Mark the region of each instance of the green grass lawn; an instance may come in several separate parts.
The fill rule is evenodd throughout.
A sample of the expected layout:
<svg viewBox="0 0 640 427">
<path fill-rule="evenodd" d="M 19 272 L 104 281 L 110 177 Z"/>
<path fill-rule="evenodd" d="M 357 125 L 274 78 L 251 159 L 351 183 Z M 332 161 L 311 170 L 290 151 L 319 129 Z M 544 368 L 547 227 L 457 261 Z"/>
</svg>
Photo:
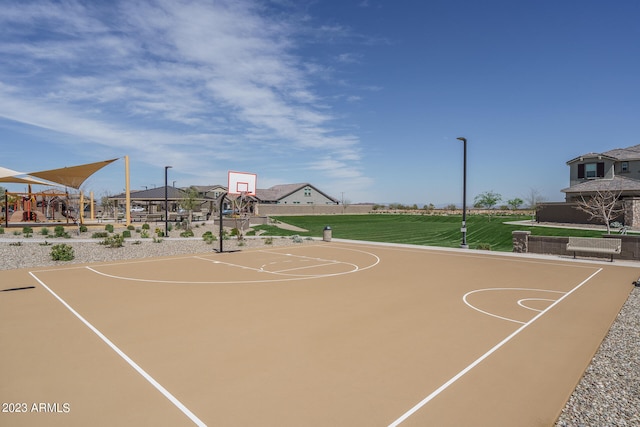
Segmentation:
<svg viewBox="0 0 640 427">
<path fill-rule="evenodd" d="M 254 228 L 264 230 L 264 235 L 293 235 L 321 237 L 325 226 L 332 227 L 332 237 L 347 239 L 368 241 L 411 244 L 444 247 L 459 247 L 461 242 L 461 215 L 432 215 L 413 215 L 372 214 L 368 215 L 338 215 L 273 217 L 273 219 L 305 229 L 309 232 L 292 232 L 273 226 L 259 226 Z M 501 216 L 467 215 L 467 242 L 472 249 L 489 248 L 494 251 L 512 251 L 512 231 L 517 230 L 531 231 L 531 235 L 599 237 L 604 231 L 566 229 L 543 227 L 530 227 L 519 225 L 509 225 L 504 222 L 530 219 L 530 217 L 519 215 Z"/>
</svg>

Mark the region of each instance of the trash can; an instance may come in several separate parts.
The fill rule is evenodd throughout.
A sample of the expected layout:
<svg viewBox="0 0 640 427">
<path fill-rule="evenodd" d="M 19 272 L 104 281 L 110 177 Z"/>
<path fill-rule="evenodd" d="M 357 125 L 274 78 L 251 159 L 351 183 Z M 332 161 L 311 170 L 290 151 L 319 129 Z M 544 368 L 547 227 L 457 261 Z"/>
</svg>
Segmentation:
<svg viewBox="0 0 640 427">
<path fill-rule="evenodd" d="M 328 242 L 330 242 L 332 237 L 332 230 L 330 226 L 325 226 L 324 230 L 323 231 L 323 241 Z"/>
</svg>

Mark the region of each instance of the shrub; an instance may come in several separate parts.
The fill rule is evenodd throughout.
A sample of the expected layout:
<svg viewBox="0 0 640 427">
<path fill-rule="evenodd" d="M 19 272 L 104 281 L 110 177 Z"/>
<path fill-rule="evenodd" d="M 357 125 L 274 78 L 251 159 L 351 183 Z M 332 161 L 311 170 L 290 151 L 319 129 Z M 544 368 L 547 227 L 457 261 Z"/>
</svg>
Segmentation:
<svg viewBox="0 0 640 427">
<path fill-rule="evenodd" d="M 64 227 L 60 225 L 54 227 L 54 236 L 57 237 L 65 237 L 66 232 L 65 231 Z"/>
<path fill-rule="evenodd" d="M 487 243 L 478 243 L 476 249 L 481 250 L 486 250 L 491 251 L 491 244 Z"/>
<path fill-rule="evenodd" d="M 49 229 L 47 227 L 43 227 L 42 229 L 41 227 L 40 234 L 44 236 L 48 236 L 49 234 Z"/>
<path fill-rule="evenodd" d="M 80 232 L 87 232 L 88 230 L 87 226 L 83 224 L 83 225 L 80 226 L 79 229 Z"/>
<path fill-rule="evenodd" d="M 92 238 L 105 238 L 109 236 L 108 232 L 104 231 L 106 232 L 95 232 L 92 234 Z"/>
<path fill-rule="evenodd" d="M 207 244 L 211 244 L 218 239 L 215 237 L 211 231 L 205 231 L 207 232 L 203 233 L 203 239 Z"/>
<path fill-rule="evenodd" d="M 135 227 L 132 225 L 128 225 L 127 228 L 127 230 L 131 231 L 135 230 Z"/>
<path fill-rule="evenodd" d="M 131 231 L 127 229 L 122 232 L 122 237 L 125 238 L 130 238 L 131 236 Z"/>
<path fill-rule="evenodd" d="M 33 231 L 32 227 L 26 226 L 24 228 L 23 226 L 22 232 L 26 238 L 31 237 L 33 233 Z"/>
<path fill-rule="evenodd" d="M 0 234 L 5 234 L 5 230 L 4 227 L 0 227 Z"/>
<path fill-rule="evenodd" d="M 49 246 L 52 244 L 50 243 L 45 240 L 45 241 L 38 244 L 41 246 Z"/>
<path fill-rule="evenodd" d="M 123 235 L 115 234 L 113 235 L 105 238 L 103 242 L 100 243 L 104 245 L 111 248 L 118 248 L 123 246 L 124 239 Z"/>
<path fill-rule="evenodd" d="M 114 228 L 113 224 L 106 224 L 105 226 L 105 230 L 110 233 L 112 233 L 114 232 Z"/>
<path fill-rule="evenodd" d="M 54 261 L 69 261 L 75 258 L 73 247 L 69 245 L 65 244 L 57 244 L 52 247 L 50 255 Z"/>
<path fill-rule="evenodd" d="M 273 243 L 273 239 L 272 237 L 268 237 L 264 239 L 264 244 L 268 245 L 272 245 Z"/>
<path fill-rule="evenodd" d="M 301 243 L 303 242 L 302 238 L 298 235 L 294 235 L 290 237 L 292 239 L 294 243 Z"/>
<path fill-rule="evenodd" d="M 153 238 L 153 243 L 161 243 L 163 240 L 162 239 L 155 236 Z"/>
<path fill-rule="evenodd" d="M 140 237 L 143 238 L 149 238 L 149 234 L 148 230 L 144 229 L 141 232 L 141 233 Z"/>
<path fill-rule="evenodd" d="M 180 233 L 180 237 L 193 237 L 194 235 L 193 231 L 191 230 L 186 230 Z"/>
<path fill-rule="evenodd" d="M 230 234 L 231 236 L 235 236 L 239 235 L 239 230 L 236 228 L 232 228 Z"/>
<path fill-rule="evenodd" d="M 15 230 L 12 234 L 16 236 L 18 236 L 22 234 L 21 231 Z"/>
<path fill-rule="evenodd" d="M 13 242 L 9 243 L 9 246 L 22 246 L 22 242 L 20 241 L 16 242 Z"/>
<path fill-rule="evenodd" d="M 144 223 L 142 226 L 143 231 L 144 230 L 148 230 L 150 229 L 150 225 L 148 223 Z"/>
</svg>

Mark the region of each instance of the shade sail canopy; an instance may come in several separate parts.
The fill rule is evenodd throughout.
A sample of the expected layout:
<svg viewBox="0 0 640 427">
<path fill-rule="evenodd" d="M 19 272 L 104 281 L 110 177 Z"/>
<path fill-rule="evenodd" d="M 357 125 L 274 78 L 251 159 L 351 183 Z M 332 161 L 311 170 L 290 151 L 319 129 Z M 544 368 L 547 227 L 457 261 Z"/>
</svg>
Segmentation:
<svg viewBox="0 0 640 427">
<path fill-rule="evenodd" d="M 118 159 L 114 159 L 81 165 L 62 168 L 44 171 L 28 173 L 30 175 L 72 188 L 79 189 L 85 180 L 97 171 Z"/>
<path fill-rule="evenodd" d="M 13 183 L 40 184 L 38 185 L 50 185 L 50 184 L 30 177 L 21 172 L 15 171 L 4 167 L 0 167 L 0 182 Z"/>
</svg>

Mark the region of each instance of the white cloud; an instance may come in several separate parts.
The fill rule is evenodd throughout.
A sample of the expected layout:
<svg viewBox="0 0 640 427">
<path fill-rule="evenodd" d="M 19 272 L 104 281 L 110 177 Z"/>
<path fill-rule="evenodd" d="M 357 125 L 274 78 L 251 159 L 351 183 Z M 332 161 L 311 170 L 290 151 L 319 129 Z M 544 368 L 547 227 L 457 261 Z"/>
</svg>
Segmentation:
<svg viewBox="0 0 640 427">
<path fill-rule="evenodd" d="M 165 163 L 168 158 L 193 169 L 211 159 L 228 159 L 241 155 L 263 160 L 279 154 L 289 156 L 298 151 L 315 150 L 318 158 L 339 154 L 341 170 L 349 171 L 351 177 L 363 174 L 358 168 L 361 142 L 356 135 L 342 130 L 341 118 L 315 88 L 318 78 L 332 71 L 331 66 L 299 57 L 299 35 L 308 31 L 307 23 L 270 14 L 265 5 L 244 0 L 224 1 L 159 0 L 143 2 L 117 2 L 107 7 L 97 3 L 35 1 L 25 5 L 16 1 L 3 6 L 0 34 L 5 35 L 0 51 L 5 57 L 0 69 L 0 114 L 3 118 L 69 135 L 69 141 L 84 141 L 117 151 L 140 153 L 148 163 Z M 318 28 L 317 32 L 334 38 L 349 35 L 349 28 L 335 25 Z M 319 163 L 314 166 L 341 178 L 343 174 Z M 358 58 L 357 54 L 343 54 L 341 62 L 351 62 Z"/>
</svg>

